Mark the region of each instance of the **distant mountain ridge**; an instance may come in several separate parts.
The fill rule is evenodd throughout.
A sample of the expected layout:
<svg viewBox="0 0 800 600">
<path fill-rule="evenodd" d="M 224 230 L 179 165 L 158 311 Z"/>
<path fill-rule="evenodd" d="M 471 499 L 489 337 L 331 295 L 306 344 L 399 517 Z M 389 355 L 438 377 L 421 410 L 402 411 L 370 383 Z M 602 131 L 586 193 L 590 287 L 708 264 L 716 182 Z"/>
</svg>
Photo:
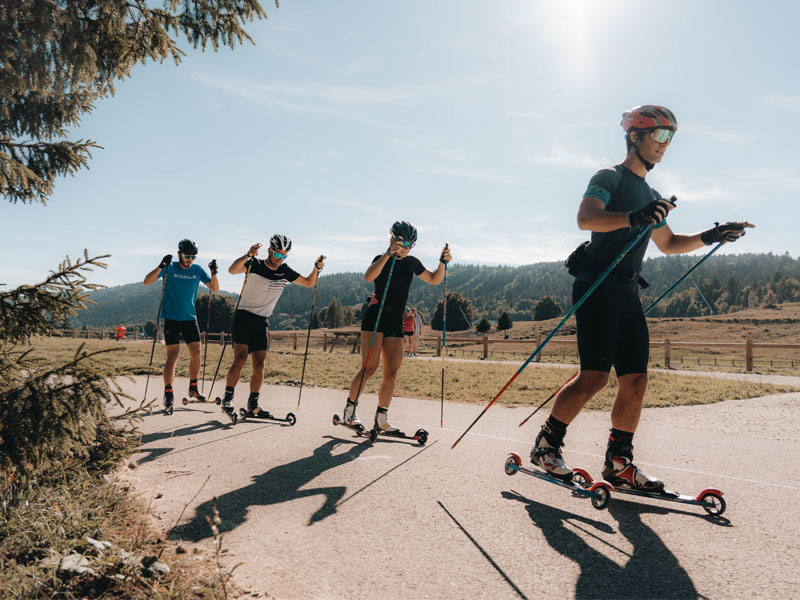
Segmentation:
<svg viewBox="0 0 800 600">
<path fill-rule="evenodd" d="M 652 312 L 651 316 L 693 316 L 755 307 L 775 302 L 800 302 L 800 260 L 788 255 L 767 254 L 713 255 Z M 495 319 L 504 311 L 519 319 L 530 319 L 530 304 L 545 296 L 553 296 L 565 311 L 570 306 L 572 278 L 560 262 L 546 262 L 515 267 L 505 266 L 451 265 L 448 269 L 448 292 L 458 292 L 470 300 L 476 308 L 477 315 Z M 158 308 L 160 286 L 147 287 L 138 282 L 95 291 L 90 298 L 98 304 L 80 312 L 73 322 L 74 326 L 106 327 L 119 324 L 132 325 L 154 320 Z M 335 298 L 344 306 L 355 306 L 363 303 L 375 287 L 363 280 L 363 273 L 346 272 L 323 275 L 318 284 L 317 310 L 324 308 Z M 700 256 L 664 256 L 646 260 L 641 273 L 651 286 L 641 294 L 643 304 L 652 301 L 699 260 Z M 307 327 L 312 295 L 311 289 L 289 284 L 276 306 L 276 312 L 294 316 L 272 316 L 271 325 L 274 329 L 288 326 Z M 409 304 L 418 307 L 428 323 L 442 295 L 442 286 L 431 286 L 415 279 L 410 290 Z M 239 295 L 223 292 L 235 299 Z"/>
</svg>

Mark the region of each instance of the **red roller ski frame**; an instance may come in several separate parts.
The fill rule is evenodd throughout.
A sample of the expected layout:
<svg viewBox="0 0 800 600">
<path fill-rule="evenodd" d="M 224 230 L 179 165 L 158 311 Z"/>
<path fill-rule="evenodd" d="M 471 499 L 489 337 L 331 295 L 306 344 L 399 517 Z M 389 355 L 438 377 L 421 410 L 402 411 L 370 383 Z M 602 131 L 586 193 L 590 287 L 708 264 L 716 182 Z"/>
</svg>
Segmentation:
<svg viewBox="0 0 800 600">
<path fill-rule="evenodd" d="M 695 497 L 680 494 L 670 490 L 665 490 L 659 493 L 643 491 L 614 486 L 607 482 L 601 481 L 610 487 L 609 491 L 616 493 L 636 496 L 685 504 L 700 506 L 709 514 L 713 516 L 720 516 L 726 511 L 726 503 L 720 490 L 712 488 L 707 488 L 703 490 Z M 585 471 L 581 469 L 575 469 L 575 476 L 572 480 L 577 484 L 589 489 L 598 483 Z"/>
</svg>

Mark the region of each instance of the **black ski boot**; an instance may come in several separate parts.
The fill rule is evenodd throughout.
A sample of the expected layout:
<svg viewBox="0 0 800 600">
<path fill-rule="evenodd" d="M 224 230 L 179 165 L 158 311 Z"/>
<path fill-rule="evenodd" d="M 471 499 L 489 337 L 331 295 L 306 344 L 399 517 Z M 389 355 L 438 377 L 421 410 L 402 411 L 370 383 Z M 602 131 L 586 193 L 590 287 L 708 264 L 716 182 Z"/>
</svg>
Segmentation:
<svg viewBox="0 0 800 600">
<path fill-rule="evenodd" d="M 559 432 L 547 420 L 538 434 L 530 456 L 531 462 L 542 469 L 549 475 L 557 479 L 568 482 L 572 480 L 574 474 L 572 469 L 566 465 L 562 457 L 561 449 L 565 430 Z"/>
<path fill-rule="evenodd" d="M 221 401 L 221 406 L 222 410 L 231 420 L 235 424 L 238 420 L 238 416 L 232 403 L 234 394 L 234 388 L 226 386 L 225 392 L 223 397 Z"/>
<path fill-rule="evenodd" d="M 164 392 L 164 413 L 167 415 L 172 415 L 174 411 L 174 394 L 173 389 L 171 385 L 166 385 Z"/>
</svg>

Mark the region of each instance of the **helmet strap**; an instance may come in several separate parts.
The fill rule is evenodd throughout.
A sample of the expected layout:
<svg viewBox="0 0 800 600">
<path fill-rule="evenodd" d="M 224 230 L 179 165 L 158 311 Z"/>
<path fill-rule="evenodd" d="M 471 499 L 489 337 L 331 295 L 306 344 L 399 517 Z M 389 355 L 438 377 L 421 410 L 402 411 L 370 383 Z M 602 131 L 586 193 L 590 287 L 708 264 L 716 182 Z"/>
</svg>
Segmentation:
<svg viewBox="0 0 800 600">
<path fill-rule="evenodd" d="M 635 154 L 640 161 L 644 166 L 649 173 L 654 167 L 654 163 L 651 163 L 644 159 L 640 152 L 638 147 L 640 140 L 641 132 L 639 132 L 639 136 L 637 136 L 637 140 L 633 145 Z"/>
</svg>

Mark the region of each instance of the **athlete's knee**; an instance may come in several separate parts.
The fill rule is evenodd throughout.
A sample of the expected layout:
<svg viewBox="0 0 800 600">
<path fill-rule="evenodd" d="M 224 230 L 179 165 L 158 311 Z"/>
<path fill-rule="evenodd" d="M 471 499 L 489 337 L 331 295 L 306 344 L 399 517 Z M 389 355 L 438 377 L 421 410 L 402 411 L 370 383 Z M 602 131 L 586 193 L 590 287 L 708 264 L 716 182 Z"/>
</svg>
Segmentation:
<svg viewBox="0 0 800 600">
<path fill-rule="evenodd" d="M 619 376 L 618 377 L 618 384 L 621 390 L 643 394 L 647 387 L 648 379 L 647 373 L 633 373 Z"/>
<path fill-rule="evenodd" d="M 609 373 L 598 371 L 581 371 L 575 383 L 575 387 L 581 391 L 581 392 L 593 395 L 599 392 L 607 385 L 609 377 Z"/>
</svg>

